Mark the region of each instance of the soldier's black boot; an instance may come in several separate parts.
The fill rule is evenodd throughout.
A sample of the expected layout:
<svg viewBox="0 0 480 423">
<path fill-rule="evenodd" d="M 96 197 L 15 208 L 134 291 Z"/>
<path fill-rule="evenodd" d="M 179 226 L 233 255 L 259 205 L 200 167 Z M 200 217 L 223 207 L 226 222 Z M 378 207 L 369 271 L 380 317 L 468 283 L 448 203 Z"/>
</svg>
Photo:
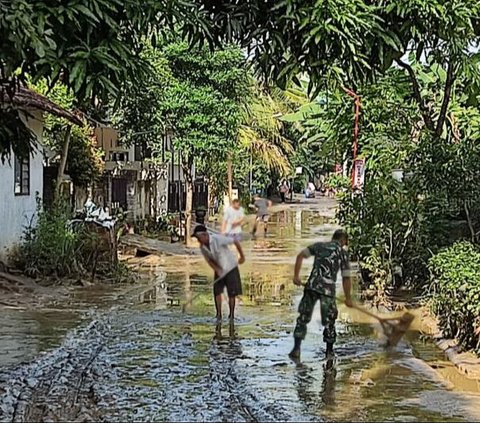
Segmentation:
<svg viewBox="0 0 480 423">
<path fill-rule="evenodd" d="M 289 352 L 289 357 L 292 359 L 298 359 L 300 358 L 301 346 L 302 339 L 300 338 L 296 338 L 295 336 L 294 341 L 294 347 L 290 353 Z"/>
<path fill-rule="evenodd" d="M 333 358 L 334 356 L 334 354 L 333 343 L 327 343 L 326 346 L 326 355 L 327 359 L 329 358 Z"/>
</svg>

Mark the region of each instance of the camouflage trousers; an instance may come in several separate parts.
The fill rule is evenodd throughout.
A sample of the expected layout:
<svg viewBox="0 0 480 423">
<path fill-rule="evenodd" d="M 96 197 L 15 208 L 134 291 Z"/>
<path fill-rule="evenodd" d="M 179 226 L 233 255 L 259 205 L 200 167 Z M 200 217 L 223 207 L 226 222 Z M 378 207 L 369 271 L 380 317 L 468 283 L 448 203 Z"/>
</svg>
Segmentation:
<svg viewBox="0 0 480 423">
<path fill-rule="evenodd" d="M 300 302 L 298 309 L 299 314 L 294 332 L 294 337 L 297 338 L 304 339 L 307 332 L 307 325 L 311 320 L 314 308 L 318 300 L 320 300 L 321 312 L 321 321 L 324 328 L 323 337 L 325 343 L 335 343 L 336 335 L 335 324 L 338 314 L 335 295 L 331 296 L 323 295 L 315 291 L 309 289 L 305 289 L 304 294 Z"/>
</svg>

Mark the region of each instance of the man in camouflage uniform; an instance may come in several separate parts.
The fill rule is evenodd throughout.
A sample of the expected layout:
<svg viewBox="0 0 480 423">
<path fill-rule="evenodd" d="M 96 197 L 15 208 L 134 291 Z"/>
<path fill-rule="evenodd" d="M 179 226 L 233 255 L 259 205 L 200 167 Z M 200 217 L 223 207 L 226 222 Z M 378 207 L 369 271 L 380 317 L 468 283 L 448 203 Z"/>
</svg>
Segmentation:
<svg viewBox="0 0 480 423">
<path fill-rule="evenodd" d="M 294 332 L 295 345 L 290 354 L 290 358 L 300 358 L 301 341 L 305 338 L 307 331 L 307 325 L 311 320 L 315 304 L 320 300 L 321 304 L 321 320 L 324 327 L 323 336 L 327 346 L 326 350 L 327 356 L 333 355 L 333 345 L 336 339 L 335 322 L 338 315 L 335 290 L 337 274 L 341 269 L 343 280 L 343 287 L 346 299 L 345 303 L 348 307 L 352 307 L 351 292 L 350 264 L 348 254 L 344 248 L 348 243 L 348 235 L 342 230 L 337 230 L 334 234 L 331 242 L 318 242 L 308 247 L 299 253 L 296 260 L 294 278 L 293 282 L 298 286 L 302 285 L 299 274 L 304 259 L 314 255 L 314 265 L 306 285 L 298 310 L 299 314 Z"/>
</svg>

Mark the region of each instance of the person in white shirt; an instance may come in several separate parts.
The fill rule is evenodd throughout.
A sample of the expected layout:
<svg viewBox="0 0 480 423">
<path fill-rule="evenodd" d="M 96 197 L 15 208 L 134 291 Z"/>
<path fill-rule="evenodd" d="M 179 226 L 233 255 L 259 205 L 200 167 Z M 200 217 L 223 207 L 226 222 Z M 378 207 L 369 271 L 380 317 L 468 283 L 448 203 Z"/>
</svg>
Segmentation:
<svg viewBox="0 0 480 423">
<path fill-rule="evenodd" d="M 222 235 L 213 234 L 209 234 L 206 227 L 198 224 L 195 228 L 192 236 L 198 239 L 200 245 L 201 253 L 215 273 L 214 277 L 215 281 L 213 289 L 215 301 L 217 322 L 222 320 L 222 293 L 226 287 L 229 299 L 229 318 L 233 320 L 235 311 L 236 297 L 242 294 L 242 285 L 238 265 L 244 263 L 245 259 L 244 254 L 239 241 L 233 238 Z M 228 248 L 234 243 L 239 254 L 238 261 L 235 253 Z"/>
<path fill-rule="evenodd" d="M 233 199 L 231 206 L 227 207 L 224 212 L 221 230 L 221 233 L 231 237 L 239 241 L 241 240 L 242 228 L 242 224 L 244 223 L 245 217 L 244 209 L 240 205 L 240 201 L 237 199 Z"/>
</svg>

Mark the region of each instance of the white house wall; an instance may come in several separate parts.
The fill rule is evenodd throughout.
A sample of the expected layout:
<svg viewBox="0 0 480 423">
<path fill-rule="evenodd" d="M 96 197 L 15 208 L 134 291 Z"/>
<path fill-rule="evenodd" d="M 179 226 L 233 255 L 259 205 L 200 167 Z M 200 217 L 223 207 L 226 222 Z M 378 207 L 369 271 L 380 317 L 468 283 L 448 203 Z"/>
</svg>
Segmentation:
<svg viewBox="0 0 480 423">
<path fill-rule="evenodd" d="M 8 255 L 8 250 L 15 244 L 20 243 L 25 228 L 32 220 L 36 213 L 37 204 L 36 199 L 37 192 L 40 198 L 43 192 L 43 154 L 37 151 L 35 155 L 30 157 L 30 186 L 29 195 L 16 196 L 14 192 L 14 160 L 13 155 L 10 160 L 10 165 L 7 160 L 3 165 L 0 161 L 0 260 L 5 262 Z M 43 127 L 42 118 L 40 113 L 35 113 L 33 118 L 26 118 L 28 125 L 36 135 L 39 142 L 38 148 L 41 148 Z"/>
</svg>

